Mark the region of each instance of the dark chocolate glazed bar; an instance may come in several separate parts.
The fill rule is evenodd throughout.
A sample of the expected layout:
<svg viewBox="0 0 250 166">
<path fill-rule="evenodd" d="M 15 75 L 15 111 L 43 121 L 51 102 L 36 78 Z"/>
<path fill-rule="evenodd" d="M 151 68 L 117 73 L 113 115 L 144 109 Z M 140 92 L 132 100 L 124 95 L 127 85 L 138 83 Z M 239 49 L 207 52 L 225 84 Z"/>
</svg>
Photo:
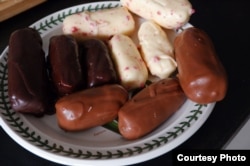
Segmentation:
<svg viewBox="0 0 250 166">
<path fill-rule="evenodd" d="M 14 110 L 20 112 L 25 113 L 29 113 L 37 115 L 42 115 L 47 110 L 49 110 L 49 98 L 50 94 L 49 87 L 49 80 L 46 69 L 45 54 L 42 48 L 42 40 L 39 34 L 36 30 L 29 28 L 24 28 L 16 31 L 12 33 L 9 42 L 8 68 L 8 91 L 11 105 Z"/>
<path fill-rule="evenodd" d="M 83 73 L 81 67 L 79 54 L 77 41 L 76 40 L 73 36 L 67 35 L 58 35 L 50 38 L 49 51 L 48 59 L 50 71 L 50 74 L 56 90 L 59 96 L 64 96 L 64 95 L 72 93 L 79 90 L 84 87 Z"/>
<path fill-rule="evenodd" d="M 87 71 L 87 86 L 90 87 L 94 87 L 106 84 L 118 83 L 118 77 L 111 58 L 109 52 L 108 48 L 104 42 L 98 39 L 87 39 L 87 40 L 80 42 L 80 47 L 82 59 L 82 65 Z"/>
</svg>

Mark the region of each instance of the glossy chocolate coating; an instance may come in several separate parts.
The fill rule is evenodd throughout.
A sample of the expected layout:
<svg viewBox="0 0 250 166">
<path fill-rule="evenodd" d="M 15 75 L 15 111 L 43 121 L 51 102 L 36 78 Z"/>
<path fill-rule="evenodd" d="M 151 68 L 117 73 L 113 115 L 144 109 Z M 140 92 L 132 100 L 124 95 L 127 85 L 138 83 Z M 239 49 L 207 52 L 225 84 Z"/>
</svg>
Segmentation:
<svg viewBox="0 0 250 166">
<path fill-rule="evenodd" d="M 46 69 L 45 54 L 42 48 L 42 40 L 39 34 L 36 30 L 29 28 L 23 28 L 25 29 L 20 29 L 13 32 L 10 37 L 9 44 L 8 67 L 8 92 L 12 108 L 16 111 L 24 113 L 28 113 L 36 115 L 41 115 L 49 110 L 49 98 L 50 94 L 49 87 L 49 80 Z"/>
<path fill-rule="evenodd" d="M 86 65 L 87 75 L 87 86 L 90 87 L 94 87 L 106 84 L 110 84 L 117 83 L 118 81 L 118 77 L 112 61 L 110 56 L 109 51 L 105 43 L 102 41 L 98 39 L 87 39 L 87 40 L 80 42 L 82 58 L 82 66 L 85 67 Z"/>
<path fill-rule="evenodd" d="M 207 34 L 203 31 L 197 28 L 192 27 L 185 30 L 179 34 L 176 38 L 174 42 L 175 57 L 177 62 L 178 68 L 178 75 L 182 88 L 187 96 L 193 101 L 198 103 L 205 104 L 222 100 L 225 96 L 227 89 L 227 76 L 224 68 L 217 56 L 214 46 L 211 40 Z"/>
<path fill-rule="evenodd" d="M 84 87 L 83 72 L 80 64 L 80 60 L 77 41 L 76 40 L 73 36 L 67 35 L 58 35 L 50 38 L 49 49 L 48 61 L 49 61 L 50 74 L 52 78 L 52 82 L 54 83 L 57 93 L 61 96 L 72 93 Z"/>
<path fill-rule="evenodd" d="M 169 79 L 164 79 L 154 83 L 145 88 L 138 93 L 129 101 L 121 108 L 118 114 L 118 125 L 120 132 L 124 138 L 129 139 L 136 139 L 141 137 L 147 134 L 152 131 L 165 121 L 175 112 L 179 109 L 186 100 L 186 96 L 182 90 L 177 79 L 167 78 Z"/>
<path fill-rule="evenodd" d="M 81 91 L 65 96 L 58 100 L 55 106 L 56 108 L 56 114 L 59 126 L 63 129 L 67 131 L 75 131 L 84 130 L 93 127 L 103 125 L 117 118 L 118 111 L 123 104 L 127 101 L 128 95 L 127 91 L 121 86 L 117 84 L 110 85 L 106 85 L 88 89 Z"/>
</svg>

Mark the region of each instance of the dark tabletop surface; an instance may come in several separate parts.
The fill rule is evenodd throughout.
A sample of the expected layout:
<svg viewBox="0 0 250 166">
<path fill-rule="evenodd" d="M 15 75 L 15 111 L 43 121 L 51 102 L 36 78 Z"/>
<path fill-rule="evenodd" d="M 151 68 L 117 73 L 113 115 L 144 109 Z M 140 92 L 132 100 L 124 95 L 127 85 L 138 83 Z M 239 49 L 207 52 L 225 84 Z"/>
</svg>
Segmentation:
<svg viewBox="0 0 250 166">
<path fill-rule="evenodd" d="M 250 37 L 249 22 L 250 12 L 249 8 L 250 4 L 250 0 L 190 0 L 196 12 L 191 18 L 190 23 L 197 27 L 206 31 L 213 41 L 219 57 L 226 69 L 229 79 L 229 87 L 228 92 L 224 100 L 217 103 L 211 115 L 202 127 L 191 137 L 176 149 L 221 149 L 229 139 L 233 136 L 250 114 L 250 67 L 249 60 Z M 72 0 L 56 1 L 49 0 L 40 5 L 18 15 L 6 21 L 0 22 L 0 53 L 7 45 L 9 36 L 14 30 L 28 26 L 38 20 L 56 11 L 72 6 L 84 3 L 91 2 L 90 0 Z M 18 165 L 22 166 L 35 165 L 57 166 L 58 164 L 48 161 L 33 154 L 14 142 L 4 131 L 0 126 L 0 165 Z M 135 165 L 141 166 L 151 165 L 172 165 L 172 151 L 166 154 L 152 160 Z"/>
</svg>

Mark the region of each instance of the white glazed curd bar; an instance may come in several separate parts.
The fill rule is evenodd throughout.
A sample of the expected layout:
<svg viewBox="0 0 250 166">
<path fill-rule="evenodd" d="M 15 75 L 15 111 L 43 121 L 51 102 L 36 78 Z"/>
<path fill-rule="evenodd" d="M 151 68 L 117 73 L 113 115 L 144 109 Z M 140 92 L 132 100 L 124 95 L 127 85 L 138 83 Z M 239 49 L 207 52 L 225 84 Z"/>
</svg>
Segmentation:
<svg viewBox="0 0 250 166">
<path fill-rule="evenodd" d="M 169 29 L 173 29 L 181 27 L 183 25 L 188 22 L 191 15 L 194 11 L 192 8 L 191 3 L 187 0 L 120 0 L 121 4 L 126 7 L 132 12 L 148 20 L 152 20 L 154 21 L 163 27 Z"/>
<path fill-rule="evenodd" d="M 63 22 L 63 33 L 66 34 L 71 34 L 84 37 L 96 37 L 107 38 L 112 36 L 116 34 L 123 34 L 127 35 L 131 34 L 134 30 L 135 26 L 135 22 L 132 15 L 131 14 L 126 7 L 115 7 L 117 8 L 106 9 L 93 12 L 89 12 L 87 11 L 71 15 L 66 17 Z"/>
<path fill-rule="evenodd" d="M 158 77 L 162 79 L 167 78 L 176 70 L 177 64 L 173 57 L 173 47 L 167 36 L 167 35 L 160 26 L 155 23 L 151 21 L 147 21 L 143 23 L 142 23 L 139 29 L 138 34 L 139 43 L 141 47 L 141 54 L 151 74 Z"/>
<path fill-rule="evenodd" d="M 110 40 L 109 42 L 109 46 L 111 50 L 111 55 L 115 65 L 122 84 L 126 89 L 132 89 L 144 86 L 146 81 L 148 77 L 148 73 L 147 68 L 136 46 L 132 40 L 132 39 L 125 35 L 119 34 L 118 35 L 114 35 Z"/>
</svg>

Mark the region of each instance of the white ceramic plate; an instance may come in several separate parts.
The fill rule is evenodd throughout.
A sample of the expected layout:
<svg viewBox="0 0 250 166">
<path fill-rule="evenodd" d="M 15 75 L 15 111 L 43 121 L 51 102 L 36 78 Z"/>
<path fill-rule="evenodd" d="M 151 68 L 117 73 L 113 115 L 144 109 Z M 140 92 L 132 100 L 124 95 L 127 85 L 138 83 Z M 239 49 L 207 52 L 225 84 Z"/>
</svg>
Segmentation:
<svg viewBox="0 0 250 166">
<path fill-rule="evenodd" d="M 81 132 L 75 133 L 68 133 L 61 130 L 58 126 L 55 116 L 45 116 L 39 119 L 29 116 L 17 113 L 11 109 L 8 97 L 7 66 L 8 46 L 3 52 L 0 58 L 0 119 L 0 123 L 2 127 L 8 134 L 13 139 L 24 148 L 39 156 L 57 163 L 75 165 L 127 165 L 142 162 L 156 157 L 168 152 L 185 141 L 199 129 L 209 116 L 215 104 L 201 105 L 188 100 L 184 104 L 179 110 L 162 125 L 151 133 L 144 137 L 133 141 L 129 141 L 124 139 L 118 134 L 102 127 L 98 127 Z M 43 39 L 44 45 L 44 49 L 47 53 L 48 44 L 49 39 L 52 35 L 61 34 L 61 25 L 64 18 L 71 14 L 82 11 L 92 11 L 119 6 L 119 2 L 111 1 L 109 2 L 101 2 L 85 4 L 68 8 L 52 14 L 38 21 L 31 26 L 39 31 Z M 190 23 L 180 29 L 180 31 L 190 26 Z"/>
</svg>

